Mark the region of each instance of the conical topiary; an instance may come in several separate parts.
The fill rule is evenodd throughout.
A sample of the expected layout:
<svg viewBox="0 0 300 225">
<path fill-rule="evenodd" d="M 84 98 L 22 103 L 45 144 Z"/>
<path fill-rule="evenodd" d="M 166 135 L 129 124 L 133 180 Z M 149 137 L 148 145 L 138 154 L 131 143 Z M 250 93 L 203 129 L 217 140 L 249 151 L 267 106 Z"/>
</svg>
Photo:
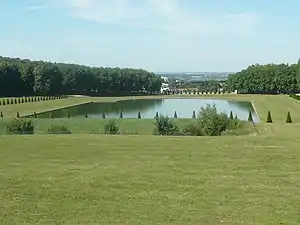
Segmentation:
<svg viewBox="0 0 300 225">
<path fill-rule="evenodd" d="M 270 111 L 268 111 L 267 118 L 266 122 L 268 123 L 272 123 L 273 122 L 272 119 Z"/>
<path fill-rule="evenodd" d="M 157 111 L 155 117 L 156 118 L 160 117 L 159 116 L 159 113 Z"/>
<path fill-rule="evenodd" d="M 20 116 L 19 112 L 17 112 L 16 117 L 19 118 Z"/>
<path fill-rule="evenodd" d="M 141 119 L 141 114 L 142 113 L 138 112 L 138 119 Z"/>
<path fill-rule="evenodd" d="M 102 119 L 105 119 L 106 118 L 105 113 L 104 111 L 102 114 Z"/>
<path fill-rule="evenodd" d="M 249 112 L 248 121 L 251 122 L 253 122 L 252 112 L 250 110 Z"/>
<path fill-rule="evenodd" d="M 50 111 L 49 116 L 50 119 L 53 118 L 52 111 L 51 113 Z"/>
<path fill-rule="evenodd" d="M 175 120 L 177 117 L 177 112 L 175 110 L 174 115 Z"/>
<path fill-rule="evenodd" d="M 0 107 L 2 105 L 2 101 L 0 101 Z"/>
<path fill-rule="evenodd" d="M 4 98 L 2 101 L 2 105 L 6 105 L 6 102 Z"/>
<path fill-rule="evenodd" d="M 6 99 L 6 103 L 8 106 L 10 102 L 9 99 Z"/>
<path fill-rule="evenodd" d="M 3 118 L 3 114 L 4 113 L 0 112 L 0 118 Z"/>
<path fill-rule="evenodd" d="M 67 116 L 70 120 L 71 116 L 70 111 L 67 112 Z"/>
<path fill-rule="evenodd" d="M 85 114 L 85 118 L 88 118 L 88 115 L 86 111 Z"/>
<path fill-rule="evenodd" d="M 36 118 L 37 118 L 37 116 L 36 112 L 34 112 L 33 117 Z"/>
<path fill-rule="evenodd" d="M 10 100 L 10 104 L 14 104 L 14 99 L 11 98 Z"/>
<path fill-rule="evenodd" d="M 292 123 L 292 119 L 291 118 L 290 112 L 287 113 L 286 123 Z"/>
<path fill-rule="evenodd" d="M 196 114 L 194 110 L 193 113 L 192 118 L 195 119 L 196 118 Z"/>
<path fill-rule="evenodd" d="M 122 119 L 123 118 L 123 114 L 121 110 L 119 118 Z"/>
<path fill-rule="evenodd" d="M 14 104 L 17 104 L 18 103 L 16 97 L 14 100 Z"/>
<path fill-rule="evenodd" d="M 230 119 L 233 120 L 234 118 L 232 110 L 230 113 Z"/>
</svg>

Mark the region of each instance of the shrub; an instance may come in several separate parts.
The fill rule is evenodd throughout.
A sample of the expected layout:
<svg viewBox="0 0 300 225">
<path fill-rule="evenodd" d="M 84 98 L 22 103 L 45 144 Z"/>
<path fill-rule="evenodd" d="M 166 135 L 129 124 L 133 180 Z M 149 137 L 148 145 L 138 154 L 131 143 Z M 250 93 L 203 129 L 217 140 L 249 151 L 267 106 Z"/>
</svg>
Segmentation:
<svg viewBox="0 0 300 225">
<path fill-rule="evenodd" d="M 19 118 L 20 118 L 20 116 L 19 112 L 17 112 L 16 117 Z"/>
<path fill-rule="evenodd" d="M 267 118 L 266 122 L 268 123 L 272 123 L 273 122 L 272 119 L 270 111 L 268 111 Z"/>
<path fill-rule="evenodd" d="M 9 105 L 10 103 L 9 99 L 6 99 L 6 104 Z"/>
<path fill-rule="evenodd" d="M 177 125 L 171 120 L 166 116 L 160 115 L 159 116 L 155 118 L 155 125 L 154 134 L 157 135 L 165 135 L 169 136 L 174 135 L 178 135 L 179 133 L 179 129 Z"/>
<path fill-rule="evenodd" d="M 4 117 L 2 112 L 0 112 L 0 118 L 3 118 Z"/>
<path fill-rule="evenodd" d="M 250 110 L 249 112 L 248 121 L 251 122 L 253 122 L 252 112 Z"/>
<path fill-rule="evenodd" d="M 64 125 L 51 125 L 50 129 L 49 127 L 48 129 L 48 133 L 51 134 L 71 134 L 71 132 L 68 127 L 67 127 Z"/>
<path fill-rule="evenodd" d="M 141 114 L 142 113 L 138 112 L 138 119 L 141 119 Z"/>
<path fill-rule="evenodd" d="M 0 107 L 2 105 L 2 101 L 0 101 Z"/>
<path fill-rule="evenodd" d="M 105 119 L 106 118 L 105 113 L 104 111 L 102 114 L 102 119 Z"/>
<path fill-rule="evenodd" d="M 15 119 L 17 118 L 13 119 L 7 124 L 6 129 L 7 133 L 10 134 L 34 134 L 34 126 L 31 120 L 21 119 Z"/>
<path fill-rule="evenodd" d="M 36 118 L 37 118 L 37 116 L 36 112 L 34 112 L 33 117 Z"/>
<path fill-rule="evenodd" d="M 194 110 L 193 113 L 192 118 L 195 119 L 196 118 L 196 114 Z"/>
<path fill-rule="evenodd" d="M 198 121 L 194 121 L 190 123 L 185 125 L 182 130 L 182 135 L 187 136 L 203 136 L 203 132 L 201 126 Z"/>
<path fill-rule="evenodd" d="M 16 97 L 14 100 L 14 104 L 17 104 L 18 103 Z"/>
<path fill-rule="evenodd" d="M 216 108 L 215 105 L 212 106 L 208 104 L 206 108 L 202 107 L 199 113 L 198 119 L 203 131 L 203 134 L 207 136 L 218 136 L 229 127 L 230 121 L 229 117 L 224 113 L 218 113 Z"/>
<path fill-rule="evenodd" d="M 159 116 L 158 112 L 157 111 L 156 114 L 154 118 L 160 117 Z"/>
<path fill-rule="evenodd" d="M 230 117 L 229 117 L 232 121 L 234 119 L 232 110 L 230 113 Z"/>
<path fill-rule="evenodd" d="M 2 101 L 2 105 L 6 105 L 6 102 L 4 98 Z"/>
<path fill-rule="evenodd" d="M 117 123 L 113 120 L 109 120 L 107 124 L 104 126 L 104 130 L 105 134 L 118 135 L 119 133 L 119 127 Z"/>
<path fill-rule="evenodd" d="M 70 111 L 67 112 L 67 116 L 70 120 L 71 116 Z"/>
<path fill-rule="evenodd" d="M 88 118 L 88 115 L 86 111 L 85 114 L 85 118 Z"/>
<path fill-rule="evenodd" d="M 175 110 L 174 114 L 174 118 L 177 119 L 177 112 Z"/>
<path fill-rule="evenodd" d="M 11 98 L 10 100 L 10 104 L 14 104 L 14 99 Z"/>
<path fill-rule="evenodd" d="M 121 110 L 119 118 L 122 119 L 123 118 L 123 114 Z"/>
<path fill-rule="evenodd" d="M 24 103 L 24 98 L 22 98 L 21 101 L 21 103 Z"/>
<path fill-rule="evenodd" d="M 52 119 L 53 117 L 52 112 L 49 113 L 49 118 Z"/>
<path fill-rule="evenodd" d="M 291 118 L 290 112 L 287 113 L 286 123 L 292 123 L 292 119 Z"/>
<path fill-rule="evenodd" d="M 21 99 L 19 97 L 18 99 L 18 103 L 20 104 L 21 103 Z"/>
<path fill-rule="evenodd" d="M 28 102 L 28 100 L 25 96 L 24 102 L 25 101 L 26 104 Z"/>
</svg>

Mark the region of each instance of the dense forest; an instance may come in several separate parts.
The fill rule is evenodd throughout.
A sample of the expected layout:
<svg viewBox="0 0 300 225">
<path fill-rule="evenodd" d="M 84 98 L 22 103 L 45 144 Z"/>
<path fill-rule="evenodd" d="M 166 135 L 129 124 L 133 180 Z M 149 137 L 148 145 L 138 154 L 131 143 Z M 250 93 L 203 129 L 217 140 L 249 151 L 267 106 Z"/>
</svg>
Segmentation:
<svg viewBox="0 0 300 225">
<path fill-rule="evenodd" d="M 138 94 L 151 94 L 160 91 L 161 83 L 161 78 L 154 74 L 141 69 L 133 69 L 127 68 L 123 69 L 117 68 L 100 68 L 71 64 L 57 63 L 53 63 L 41 61 L 33 61 L 14 58 L 0 57 L 0 96 L 21 96 L 44 95 L 79 94 L 101 96 L 109 95 L 112 96 Z"/>
<path fill-rule="evenodd" d="M 284 94 L 299 93 L 300 89 L 300 63 L 288 65 L 289 64 L 277 64 L 257 65 L 259 64 L 249 66 L 248 68 L 237 73 L 229 76 L 227 82 L 228 88 L 232 91 L 236 90 L 240 93 L 253 94 L 273 94 L 282 93 Z"/>
</svg>

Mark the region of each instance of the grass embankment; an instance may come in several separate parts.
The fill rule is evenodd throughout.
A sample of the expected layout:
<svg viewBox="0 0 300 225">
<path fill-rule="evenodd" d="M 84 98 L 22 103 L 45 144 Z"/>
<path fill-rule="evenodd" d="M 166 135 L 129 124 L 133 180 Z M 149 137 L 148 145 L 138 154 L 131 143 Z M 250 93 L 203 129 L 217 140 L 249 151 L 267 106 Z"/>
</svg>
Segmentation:
<svg viewBox="0 0 300 225">
<path fill-rule="evenodd" d="M 150 224 L 180 225 L 187 224 L 255 224 L 259 225 L 278 224 L 299 224 L 299 202 L 296 196 L 300 196 L 300 178 L 299 174 L 300 166 L 299 150 L 300 140 L 286 137 L 199 137 L 114 136 L 92 135 L 37 135 L 33 136 L 0 136 L 0 191 L 0 223 L 5 225 L 26 224 L 38 224 L 42 225 L 63 224 Z"/>
</svg>

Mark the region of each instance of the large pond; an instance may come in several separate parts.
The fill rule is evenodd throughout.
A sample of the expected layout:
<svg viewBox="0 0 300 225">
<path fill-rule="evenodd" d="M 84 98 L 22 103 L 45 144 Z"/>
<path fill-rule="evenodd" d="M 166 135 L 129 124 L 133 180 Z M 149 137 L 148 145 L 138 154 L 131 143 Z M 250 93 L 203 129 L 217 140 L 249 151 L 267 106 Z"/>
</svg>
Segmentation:
<svg viewBox="0 0 300 225">
<path fill-rule="evenodd" d="M 142 118 L 154 118 L 157 112 L 164 115 L 168 115 L 169 117 L 173 117 L 176 110 L 178 118 L 191 118 L 195 110 L 197 114 L 201 107 L 204 107 L 209 104 L 212 105 L 214 104 L 219 112 L 224 112 L 229 115 L 231 111 L 242 120 L 247 120 L 250 111 L 251 111 L 255 122 L 259 121 L 251 103 L 249 102 L 232 101 L 209 99 L 158 99 L 136 100 L 132 100 L 120 101 L 112 103 L 92 103 L 51 111 L 52 117 L 55 118 L 64 118 L 68 116 L 68 112 L 70 112 L 71 117 L 84 117 L 86 112 L 90 118 L 102 118 L 103 111 L 107 118 L 119 118 L 121 110 L 124 118 L 137 118 L 138 112 L 140 112 Z M 50 111 L 36 115 L 40 118 L 50 118 Z"/>
</svg>

